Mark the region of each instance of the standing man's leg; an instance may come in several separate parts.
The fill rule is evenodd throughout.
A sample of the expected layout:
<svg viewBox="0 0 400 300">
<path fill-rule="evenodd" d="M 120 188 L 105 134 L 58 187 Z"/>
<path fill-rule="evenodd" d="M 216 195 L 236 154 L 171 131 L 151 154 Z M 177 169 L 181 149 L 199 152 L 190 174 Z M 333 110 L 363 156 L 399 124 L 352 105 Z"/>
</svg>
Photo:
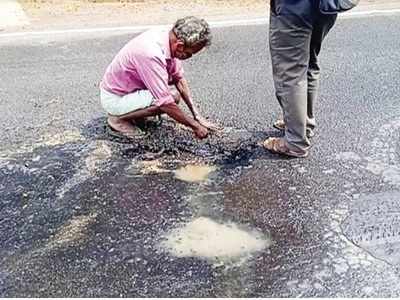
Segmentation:
<svg viewBox="0 0 400 300">
<path fill-rule="evenodd" d="M 314 106 L 316 102 L 318 96 L 320 69 L 318 62 L 318 56 L 320 52 L 322 43 L 329 31 L 333 26 L 337 18 L 337 15 L 324 15 L 320 14 L 316 19 L 314 24 L 311 38 L 310 51 L 310 57 L 307 75 L 308 83 L 307 108 L 307 135 L 311 138 L 314 134 L 314 129 L 316 124 L 314 114 Z"/>
<path fill-rule="evenodd" d="M 270 150 L 292 156 L 301 157 L 307 156 L 310 143 L 306 134 L 307 112 L 307 91 L 308 87 L 307 74 L 310 56 L 309 53 L 312 31 L 312 24 L 305 23 L 303 19 L 295 15 L 277 15 L 271 11 L 270 26 L 270 48 L 273 71 L 273 75 L 277 99 L 281 106 L 283 112 L 285 125 L 285 137 L 280 139 L 271 138 L 264 142 L 265 147 Z"/>
</svg>

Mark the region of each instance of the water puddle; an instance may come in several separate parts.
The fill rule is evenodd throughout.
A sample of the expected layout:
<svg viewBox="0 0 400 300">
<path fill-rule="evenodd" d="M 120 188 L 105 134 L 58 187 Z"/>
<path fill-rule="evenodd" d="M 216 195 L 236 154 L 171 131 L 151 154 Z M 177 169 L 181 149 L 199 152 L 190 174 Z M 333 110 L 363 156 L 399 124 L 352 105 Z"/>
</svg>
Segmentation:
<svg viewBox="0 0 400 300">
<path fill-rule="evenodd" d="M 165 173 L 169 173 L 174 174 L 175 178 L 187 182 L 201 182 L 206 181 L 209 177 L 209 175 L 217 169 L 216 167 L 211 165 L 197 164 L 189 164 L 181 167 L 175 170 L 174 169 L 179 162 L 177 161 L 164 161 L 157 159 L 153 160 L 145 161 L 137 160 L 132 160 L 131 164 L 126 167 L 126 172 L 128 177 L 141 177 L 145 175 L 153 175 Z"/>
<path fill-rule="evenodd" d="M 215 166 L 207 165 L 187 165 L 175 171 L 175 177 L 180 180 L 188 182 L 202 182 L 208 179 L 209 175 L 217 169 Z"/>
<path fill-rule="evenodd" d="M 179 257 L 196 257 L 205 258 L 211 260 L 220 260 L 246 257 L 255 252 L 262 250 L 270 245 L 270 241 L 261 233 L 257 231 L 249 231 L 241 229 L 235 223 L 229 223 L 221 224 L 205 217 L 200 217 L 187 224 L 182 228 L 176 229 L 169 233 L 165 241 L 161 242 L 161 246 L 169 251 L 173 255 Z"/>
</svg>

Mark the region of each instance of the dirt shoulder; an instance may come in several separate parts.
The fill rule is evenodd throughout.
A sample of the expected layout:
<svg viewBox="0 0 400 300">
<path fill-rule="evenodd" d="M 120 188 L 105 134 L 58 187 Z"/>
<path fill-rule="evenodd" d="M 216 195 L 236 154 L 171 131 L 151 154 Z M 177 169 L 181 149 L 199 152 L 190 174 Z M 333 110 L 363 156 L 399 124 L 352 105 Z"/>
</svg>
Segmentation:
<svg viewBox="0 0 400 300">
<path fill-rule="evenodd" d="M 127 26 L 161 24 L 171 24 L 179 17 L 187 15 L 196 15 L 212 21 L 266 17 L 268 13 L 268 0 L 196 0 L 192 1 L 182 0 L 132 0 L 128 1 L 120 0 L 43 0 L 18 0 L 31 24 L 12 29 L 13 31 L 26 30 L 47 30 L 98 27 Z M 362 0 L 357 10 L 389 9 L 400 8 L 400 0 Z"/>
<path fill-rule="evenodd" d="M 176 0 L 160 1 L 148 0 L 124 2 L 115 1 L 111 2 L 91 2 L 83 0 L 72 0 L 68 1 L 56 0 L 32 1 L 34 0 L 19 0 L 31 23 L 28 27 L 35 29 L 41 29 L 76 28 L 102 26 L 124 26 L 169 24 L 174 22 L 179 17 L 190 15 L 194 15 L 213 21 L 236 18 L 249 18 L 262 17 L 267 14 L 268 8 L 266 1 L 254 0 L 198 0 L 192 1 Z"/>
</svg>

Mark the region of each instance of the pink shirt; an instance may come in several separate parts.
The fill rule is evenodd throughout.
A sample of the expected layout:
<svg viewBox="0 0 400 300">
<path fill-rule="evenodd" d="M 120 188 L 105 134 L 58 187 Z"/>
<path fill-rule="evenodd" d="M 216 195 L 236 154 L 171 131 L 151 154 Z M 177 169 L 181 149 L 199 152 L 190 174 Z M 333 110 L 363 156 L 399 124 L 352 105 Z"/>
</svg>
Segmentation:
<svg viewBox="0 0 400 300">
<path fill-rule="evenodd" d="M 172 58 L 169 43 L 169 30 L 154 29 L 145 32 L 134 38 L 121 49 L 108 67 L 100 84 L 101 88 L 109 92 L 122 96 L 136 91 L 137 90 L 148 89 L 155 99 L 155 105 L 159 106 L 175 102 L 168 85 L 177 82 L 183 77 L 183 69 L 181 63 L 178 59 Z"/>
</svg>

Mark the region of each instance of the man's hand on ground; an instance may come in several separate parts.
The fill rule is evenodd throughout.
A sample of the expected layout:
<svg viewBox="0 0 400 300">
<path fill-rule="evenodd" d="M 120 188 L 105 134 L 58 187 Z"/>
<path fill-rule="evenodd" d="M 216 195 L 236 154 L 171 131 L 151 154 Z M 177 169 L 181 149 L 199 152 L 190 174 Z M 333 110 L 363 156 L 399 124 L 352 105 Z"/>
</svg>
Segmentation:
<svg viewBox="0 0 400 300">
<path fill-rule="evenodd" d="M 206 138 L 208 136 L 208 132 L 207 128 L 199 124 L 194 130 L 193 130 L 197 138 L 202 139 Z"/>
<path fill-rule="evenodd" d="M 175 102 L 164 105 L 163 104 L 160 108 L 161 111 L 166 113 L 176 121 L 192 129 L 194 133 L 197 138 L 202 139 L 206 138 L 208 135 L 208 129 L 200 124 L 199 122 L 190 117 L 186 116 L 184 112 L 177 106 Z"/>
<path fill-rule="evenodd" d="M 211 131 L 219 131 L 223 129 L 220 125 L 213 123 L 209 121 L 203 117 L 201 116 L 197 116 L 196 119 L 199 123 L 201 125 L 205 127 Z"/>
</svg>

